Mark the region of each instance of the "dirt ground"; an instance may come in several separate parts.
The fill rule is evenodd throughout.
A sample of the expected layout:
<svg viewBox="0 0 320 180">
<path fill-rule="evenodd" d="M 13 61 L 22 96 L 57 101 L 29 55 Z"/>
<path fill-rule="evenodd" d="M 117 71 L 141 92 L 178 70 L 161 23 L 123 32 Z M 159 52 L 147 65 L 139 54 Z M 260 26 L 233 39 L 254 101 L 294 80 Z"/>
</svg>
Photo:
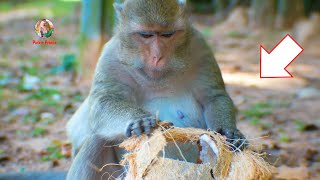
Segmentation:
<svg viewBox="0 0 320 180">
<path fill-rule="evenodd" d="M 54 71 L 67 61 L 78 54 L 77 40 L 79 32 L 79 12 L 51 19 L 55 26 L 54 36 L 48 40 L 58 42 L 55 46 L 43 45 L 33 45 L 31 40 L 38 40 L 33 27 L 40 16 L 31 13 L 30 9 L 20 10 L 23 16 L 15 16 L 16 12 L 12 11 L 1 13 L 0 17 L 8 17 L 0 19 L 0 116 L 0 172 L 23 171 L 67 170 L 70 165 L 70 147 L 65 132 L 65 124 L 90 91 L 90 85 L 73 82 L 75 74 L 73 70 Z M 320 179 L 320 88 L 320 33 L 302 44 L 304 51 L 290 66 L 288 70 L 295 78 L 271 79 L 261 79 L 259 75 L 260 65 L 260 44 L 270 51 L 287 33 L 294 34 L 294 31 L 267 30 L 253 31 L 234 29 L 228 22 L 215 26 L 195 21 L 195 26 L 203 33 L 214 52 L 222 71 L 227 88 L 239 111 L 238 116 L 238 127 L 247 137 L 256 149 L 267 152 L 266 160 L 277 167 L 278 172 L 274 176 L 279 179 Z M 193 19 L 204 19 L 200 17 Z"/>
</svg>

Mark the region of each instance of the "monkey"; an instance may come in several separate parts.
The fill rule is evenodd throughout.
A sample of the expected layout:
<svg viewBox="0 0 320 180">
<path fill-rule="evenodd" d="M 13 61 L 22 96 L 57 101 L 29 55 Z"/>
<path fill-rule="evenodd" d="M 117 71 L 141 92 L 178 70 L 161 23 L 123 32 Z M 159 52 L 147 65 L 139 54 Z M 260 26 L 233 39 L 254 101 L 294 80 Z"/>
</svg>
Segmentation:
<svg viewBox="0 0 320 180">
<path fill-rule="evenodd" d="M 123 4 L 114 3 L 118 20 L 113 37 L 105 44 L 98 62 L 89 95 L 71 118 L 67 124 L 67 133 L 73 147 L 72 154 L 73 161 L 67 175 L 67 180 L 80 179 L 106 179 L 119 176 L 124 172 L 123 167 L 118 166 L 124 152 L 117 145 L 127 138 L 144 134 L 150 135 L 158 120 L 171 122 L 175 127 L 191 127 L 212 130 L 226 136 L 237 147 L 244 143 L 244 135 L 236 128 L 236 111 L 232 100 L 226 91 L 219 67 L 209 46 L 202 35 L 189 23 L 185 0 L 126 0 Z M 174 145 L 169 145 L 165 152 L 165 157 L 195 162 L 198 155 L 198 150 L 189 145 L 178 144 L 185 156 L 181 157 L 176 151 Z M 105 164 L 107 166 L 100 170 Z"/>
<path fill-rule="evenodd" d="M 245 142 L 237 139 L 244 139 L 244 135 L 237 129 L 235 120 L 236 116 L 235 108 L 232 100 L 226 91 L 219 67 L 209 46 L 202 35 L 192 26 L 188 19 L 185 1 L 177 0 L 127 0 L 121 4 L 115 3 L 114 7 L 116 11 L 118 20 L 114 35 L 104 47 L 95 70 L 95 74 L 89 95 L 67 124 L 67 132 L 73 146 L 73 161 L 66 179 L 99 179 L 119 175 L 123 172 L 121 166 L 117 166 L 124 152 L 115 145 L 132 136 L 149 135 L 156 125 L 157 113 L 159 121 L 168 121 L 177 127 L 190 127 L 208 129 L 220 133 L 228 138 L 238 147 Z M 197 154 L 196 149 L 181 144 L 182 149 L 187 151 L 187 157 L 182 158 L 193 163 Z M 180 159 L 170 146 L 165 153 L 170 157 Z M 106 171 L 100 172 L 96 170 L 107 164 L 111 165 L 105 167 Z"/>
<path fill-rule="evenodd" d="M 118 22 L 113 37 L 104 47 L 96 67 L 94 78 L 89 95 L 67 124 L 67 132 L 73 146 L 73 161 L 66 179 L 97 179 L 102 177 L 121 174 L 122 167 L 117 166 L 124 152 L 115 145 L 132 136 L 149 135 L 156 124 L 157 114 L 160 121 L 168 121 L 177 127 L 190 127 L 208 129 L 223 134 L 239 147 L 243 142 L 237 139 L 244 139 L 244 135 L 237 129 L 235 120 L 236 116 L 235 108 L 232 100 L 226 91 L 219 67 L 209 46 L 203 37 L 191 24 L 188 19 L 185 1 L 177 0 L 127 0 L 121 4 L 113 4 L 117 14 Z M 189 150 L 185 159 L 192 162 L 197 155 L 194 149 L 181 145 L 182 149 Z M 115 165 L 109 167 L 108 174 L 96 170 L 106 164 Z M 179 159 L 170 147 L 168 151 L 171 157 Z"/>
</svg>

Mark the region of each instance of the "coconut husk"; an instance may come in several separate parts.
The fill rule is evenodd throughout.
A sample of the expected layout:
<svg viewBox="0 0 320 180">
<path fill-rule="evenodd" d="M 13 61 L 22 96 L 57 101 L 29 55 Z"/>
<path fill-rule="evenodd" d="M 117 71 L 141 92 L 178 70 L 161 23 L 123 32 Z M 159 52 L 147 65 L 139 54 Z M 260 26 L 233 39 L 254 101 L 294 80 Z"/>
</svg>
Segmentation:
<svg viewBox="0 0 320 180">
<path fill-rule="evenodd" d="M 153 134 L 149 137 L 145 135 L 131 138 L 123 142 L 119 147 L 126 149 L 127 153 L 121 163 L 123 165 L 128 165 L 126 180 L 138 180 L 143 179 L 147 180 L 168 179 L 197 179 L 201 180 L 212 179 L 212 175 L 217 179 L 270 179 L 272 174 L 271 171 L 273 167 L 263 160 L 263 158 L 258 154 L 248 149 L 236 153 L 230 150 L 230 144 L 227 143 L 225 137 L 219 134 L 201 129 L 189 128 L 172 128 L 165 130 L 160 128 L 153 131 Z M 194 163 L 166 158 L 159 156 L 160 152 L 163 151 L 168 142 L 178 142 L 182 143 L 199 142 L 199 140 L 206 152 L 202 152 L 202 157 L 203 163 Z M 205 138 L 206 143 L 201 142 Z M 204 147 L 211 144 L 212 146 Z"/>
</svg>

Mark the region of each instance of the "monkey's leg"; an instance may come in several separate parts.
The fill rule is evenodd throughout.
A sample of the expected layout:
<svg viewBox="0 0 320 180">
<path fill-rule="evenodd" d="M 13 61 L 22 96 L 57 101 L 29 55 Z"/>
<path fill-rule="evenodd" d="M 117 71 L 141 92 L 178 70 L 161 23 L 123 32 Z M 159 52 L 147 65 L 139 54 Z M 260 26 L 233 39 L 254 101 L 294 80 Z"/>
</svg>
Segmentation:
<svg viewBox="0 0 320 180">
<path fill-rule="evenodd" d="M 123 167 L 116 165 L 119 164 L 119 160 L 116 155 L 115 147 L 106 147 L 112 143 L 99 136 L 95 135 L 86 139 L 80 150 L 73 161 L 73 162 L 67 176 L 67 180 L 95 180 L 108 179 L 110 176 L 117 177 L 123 172 Z M 98 169 L 102 168 L 102 167 L 107 164 L 100 173 Z M 115 178 L 110 178 L 113 179 Z"/>
</svg>

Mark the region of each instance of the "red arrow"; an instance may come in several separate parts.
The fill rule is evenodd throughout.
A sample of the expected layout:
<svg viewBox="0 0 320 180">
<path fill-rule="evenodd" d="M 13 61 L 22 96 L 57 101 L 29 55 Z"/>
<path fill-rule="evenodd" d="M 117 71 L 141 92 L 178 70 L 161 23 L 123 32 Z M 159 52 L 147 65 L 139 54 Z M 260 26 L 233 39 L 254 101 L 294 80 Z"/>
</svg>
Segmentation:
<svg viewBox="0 0 320 180">
<path fill-rule="evenodd" d="M 290 78 L 294 77 L 285 69 L 305 50 L 288 34 L 269 52 L 261 45 L 260 48 L 260 78 Z"/>
</svg>

